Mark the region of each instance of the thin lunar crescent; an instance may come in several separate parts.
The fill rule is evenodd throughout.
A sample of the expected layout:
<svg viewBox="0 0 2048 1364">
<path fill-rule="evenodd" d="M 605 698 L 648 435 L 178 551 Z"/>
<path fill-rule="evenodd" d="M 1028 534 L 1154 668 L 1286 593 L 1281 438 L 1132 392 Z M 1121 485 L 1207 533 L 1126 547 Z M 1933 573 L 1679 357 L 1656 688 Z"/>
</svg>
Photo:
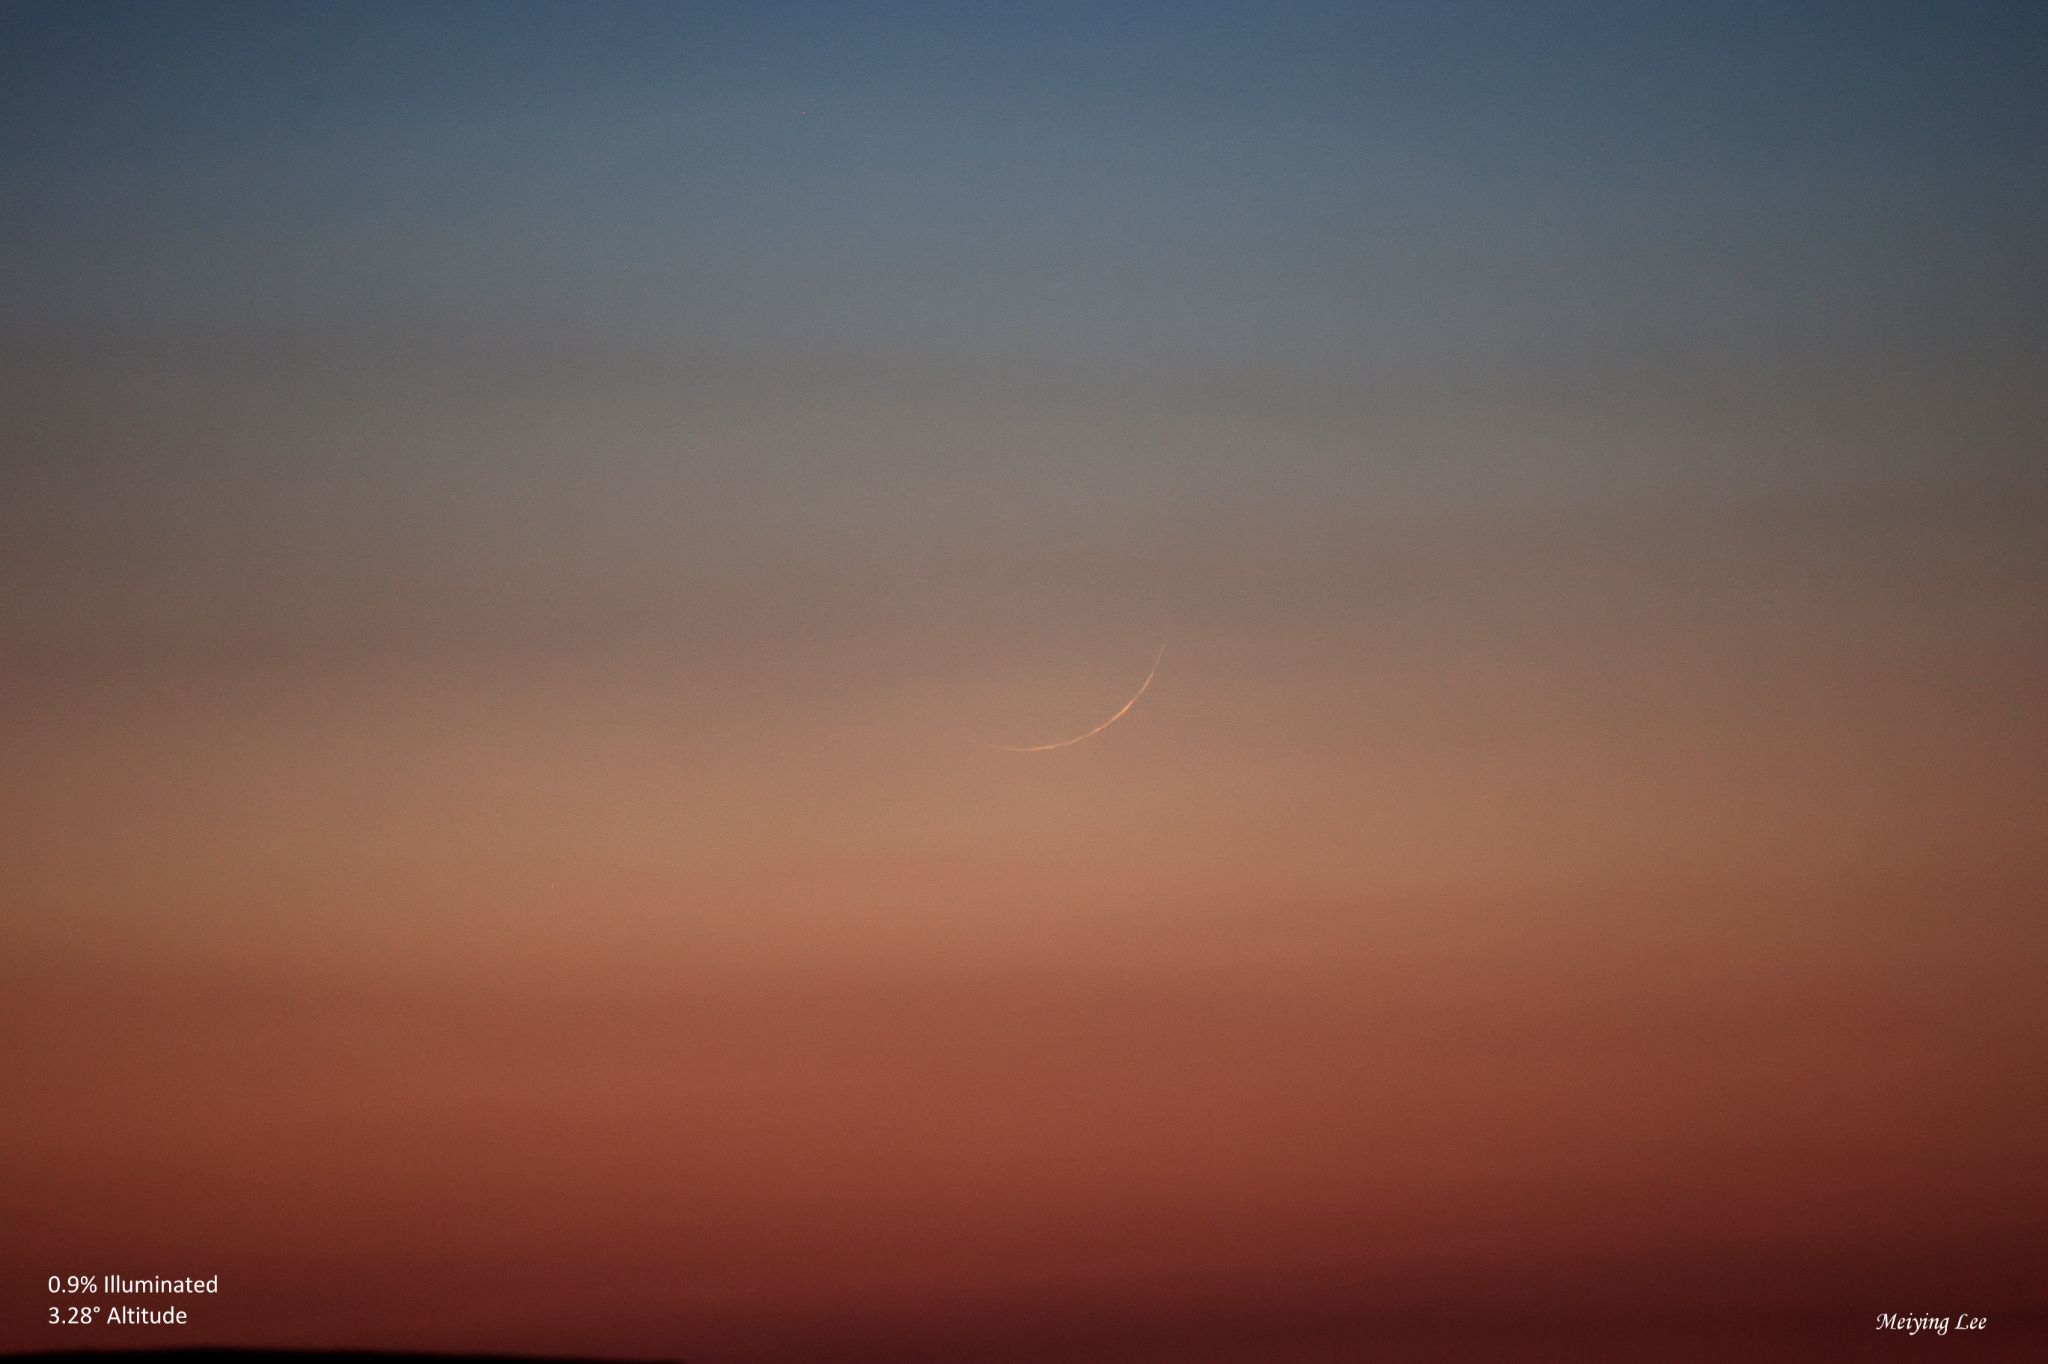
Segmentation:
<svg viewBox="0 0 2048 1364">
<path fill-rule="evenodd" d="M 1101 733 L 1126 715 L 1146 692 L 1157 673 L 1164 653 L 1166 643 L 1162 640 L 1147 674 L 1134 694 L 1118 709 L 1106 719 L 1092 728 L 1078 735 L 1048 743 L 1018 746 L 997 744 L 990 745 L 1005 752 L 1024 753 L 1044 752 L 1073 745 Z"/>
</svg>

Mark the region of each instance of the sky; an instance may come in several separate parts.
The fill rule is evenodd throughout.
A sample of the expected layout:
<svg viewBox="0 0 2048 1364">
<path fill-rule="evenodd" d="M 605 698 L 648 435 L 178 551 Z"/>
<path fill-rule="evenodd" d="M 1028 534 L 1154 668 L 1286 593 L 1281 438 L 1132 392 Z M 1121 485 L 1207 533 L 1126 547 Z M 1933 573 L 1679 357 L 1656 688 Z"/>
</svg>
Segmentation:
<svg viewBox="0 0 2048 1364">
<path fill-rule="evenodd" d="M 762 1364 L 825 1358 L 1040 1361 L 1839 1357 L 1880 1312 L 1990 1315 L 1977 1357 L 2039 1357 L 2048 1247 L 2047 934 L 2048 418 L 2048 11 L 2001 4 L 16 4 L 0 14 L 0 1028 L 0 1218 L 1 1348 L 216 1344 L 518 1351 Z M 220 1275 L 182 1333 L 44 1327 L 48 1274 Z"/>
</svg>

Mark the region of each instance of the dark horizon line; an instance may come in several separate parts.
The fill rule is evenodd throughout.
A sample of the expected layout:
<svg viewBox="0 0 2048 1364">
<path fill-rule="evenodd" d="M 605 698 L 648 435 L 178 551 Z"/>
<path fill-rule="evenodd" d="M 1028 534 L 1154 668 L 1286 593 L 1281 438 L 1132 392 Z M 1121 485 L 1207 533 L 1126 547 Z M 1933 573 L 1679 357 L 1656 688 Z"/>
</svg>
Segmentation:
<svg viewBox="0 0 2048 1364">
<path fill-rule="evenodd" d="M 140 1356 L 235 1356 L 244 1360 L 283 1358 L 293 1360 L 451 1360 L 465 1364 L 691 1364 L 681 1356 L 646 1356 L 642 1354 L 520 1354 L 503 1350 L 378 1350 L 372 1347 L 355 1350 L 327 1350 L 289 1346 L 136 1346 L 132 1348 L 92 1346 L 78 1350 L 0 1350 L 0 1360 L 118 1360 Z"/>
</svg>

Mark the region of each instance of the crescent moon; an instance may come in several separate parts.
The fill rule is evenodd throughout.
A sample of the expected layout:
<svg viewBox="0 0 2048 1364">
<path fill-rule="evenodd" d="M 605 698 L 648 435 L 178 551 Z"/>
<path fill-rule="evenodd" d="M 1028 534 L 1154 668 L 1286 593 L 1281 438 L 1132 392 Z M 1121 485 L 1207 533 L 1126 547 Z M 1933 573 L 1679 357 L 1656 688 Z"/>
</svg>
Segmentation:
<svg viewBox="0 0 2048 1364">
<path fill-rule="evenodd" d="M 1042 744 L 1028 745 L 1015 745 L 991 744 L 990 746 L 1005 752 L 1032 753 L 1054 750 L 1077 744 L 1102 732 L 1129 713 L 1146 692 L 1157 674 L 1166 647 L 1163 639 L 1147 674 L 1134 694 L 1110 716 L 1092 728 L 1072 737 Z"/>
</svg>

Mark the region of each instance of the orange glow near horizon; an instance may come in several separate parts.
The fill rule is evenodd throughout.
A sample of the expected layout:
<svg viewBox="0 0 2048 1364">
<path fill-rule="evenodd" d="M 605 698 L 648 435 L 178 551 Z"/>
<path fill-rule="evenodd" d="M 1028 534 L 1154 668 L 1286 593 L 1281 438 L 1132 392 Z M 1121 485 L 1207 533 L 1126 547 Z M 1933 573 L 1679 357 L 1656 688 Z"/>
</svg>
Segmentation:
<svg viewBox="0 0 2048 1364">
<path fill-rule="evenodd" d="M 2048 528 L 2047 5 L 1163 4 L 98 3 L 13 0 L 0 15 L 0 1352 L 215 1346 L 447 1351 L 730 1364 L 1288 1364 L 1838 1360 L 1869 1349 L 1876 1314 L 1986 1313 L 1983 1337 L 1901 1345 L 1964 1358 L 2048 1359 Z M 220 1276 L 188 1331 L 46 1325 L 48 1275 Z"/>
</svg>

